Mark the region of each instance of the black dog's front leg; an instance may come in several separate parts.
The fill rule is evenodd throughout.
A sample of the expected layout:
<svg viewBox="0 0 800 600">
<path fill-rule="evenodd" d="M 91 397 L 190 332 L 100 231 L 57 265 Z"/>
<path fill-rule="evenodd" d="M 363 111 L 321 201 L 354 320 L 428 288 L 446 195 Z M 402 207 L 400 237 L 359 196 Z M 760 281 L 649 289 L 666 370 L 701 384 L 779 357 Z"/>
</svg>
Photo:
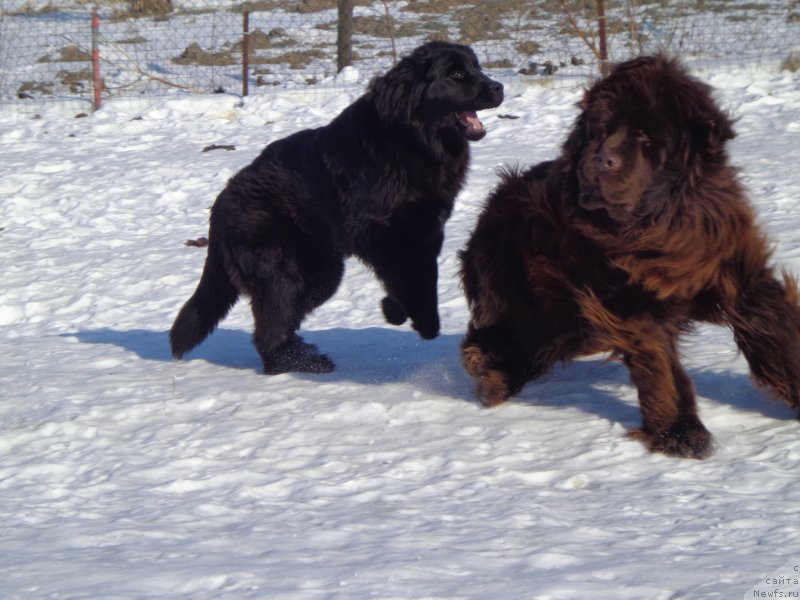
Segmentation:
<svg viewBox="0 0 800 600">
<path fill-rule="evenodd" d="M 439 334 L 440 324 L 438 309 L 438 257 L 444 240 L 443 227 L 444 219 L 426 204 L 421 207 L 415 205 L 413 210 L 406 211 L 386 227 L 371 231 L 364 243 L 355 253 L 372 268 L 383 284 L 386 294 L 381 303 L 382 310 L 387 322 L 394 325 L 400 325 L 410 318 L 412 327 L 425 339 L 435 338 Z"/>
<path fill-rule="evenodd" d="M 396 325 L 401 325 L 408 319 L 408 315 L 405 309 L 401 303 L 390 296 L 387 296 L 382 299 L 381 306 L 385 319 L 389 324 Z"/>
<path fill-rule="evenodd" d="M 435 338 L 439 334 L 440 324 L 438 309 L 438 267 L 437 260 L 440 243 L 430 243 L 402 244 L 388 236 L 381 243 L 373 245 L 368 251 L 360 254 L 361 258 L 372 267 L 383 284 L 387 294 L 382 300 L 381 305 L 384 316 L 387 322 L 394 325 L 400 325 L 410 318 L 412 327 L 425 339 Z"/>
<path fill-rule="evenodd" d="M 378 274 L 383 281 L 388 295 L 382 300 L 382 309 L 388 323 L 398 325 L 406 321 L 406 317 L 410 318 L 412 327 L 425 339 L 435 338 L 439 334 L 440 324 L 438 309 L 438 268 L 436 255 L 418 255 L 412 260 L 397 265 L 397 269 L 390 273 Z"/>
</svg>

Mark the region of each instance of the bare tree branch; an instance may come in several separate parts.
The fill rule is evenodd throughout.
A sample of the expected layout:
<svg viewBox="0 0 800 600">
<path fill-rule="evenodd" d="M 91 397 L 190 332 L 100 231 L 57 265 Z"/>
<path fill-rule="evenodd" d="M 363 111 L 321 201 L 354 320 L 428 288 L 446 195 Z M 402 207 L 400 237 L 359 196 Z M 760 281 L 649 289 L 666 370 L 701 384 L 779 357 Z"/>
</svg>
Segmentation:
<svg viewBox="0 0 800 600">
<path fill-rule="evenodd" d="M 576 17 L 568 5 L 566 0 L 560 0 L 562 10 L 572 28 L 592 52 L 597 60 L 601 61 L 601 54 L 596 42 L 593 32 L 588 34 L 579 24 Z"/>
</svg>

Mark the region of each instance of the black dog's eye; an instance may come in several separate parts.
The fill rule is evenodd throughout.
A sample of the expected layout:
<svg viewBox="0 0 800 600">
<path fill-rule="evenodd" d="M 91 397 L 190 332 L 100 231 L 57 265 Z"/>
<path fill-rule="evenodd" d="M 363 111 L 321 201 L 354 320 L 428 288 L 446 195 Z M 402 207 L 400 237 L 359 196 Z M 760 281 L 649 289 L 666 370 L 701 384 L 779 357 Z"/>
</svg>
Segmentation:
<svg viewBox="0 0 800 600">
<path fill-rule="evenodd" d="M 464 71 L 460 70 L 455 70 L 450 73 L 449 77 L 457 81 L 461 81 L 461 80 L 465 79 L 466 75 Z"/>
<path fill-rule="evenodd" d="M 637 135 L 637 140 L 642 146 L 646 148 L 651 145 L 651 140 L 649 136 L 645 132 L 640 130 Z"/>
</svg>

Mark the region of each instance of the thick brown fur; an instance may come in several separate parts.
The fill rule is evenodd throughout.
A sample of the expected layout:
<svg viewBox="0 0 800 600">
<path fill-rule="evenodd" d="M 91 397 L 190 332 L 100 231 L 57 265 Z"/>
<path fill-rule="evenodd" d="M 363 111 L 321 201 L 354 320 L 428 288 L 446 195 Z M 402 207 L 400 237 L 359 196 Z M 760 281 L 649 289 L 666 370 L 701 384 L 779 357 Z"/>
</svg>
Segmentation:
<svg viewBox="0 0 800 600">
<path fill-rule="evenodd" d="M 795 280 L 772 269 L 768 241 L 754 222 L 754 213 L 727 155 L 726 142 L 734 137 L 731 120 L 714 102 L 711 88 L 688 74 L 677 61 L 657 55 L 620 64 L 584 94 L 580 114 L 558 158 L 520 172 L 508 169 L 489 199 L 466 249 L 461 253 L 463 286 L 471 308 L 471 320 L 462 347 L 462 363 L 477 383 L 477 394 L 486 406 L 499 405 L 558 362 L 597 352 L 607 352 L 623 360 L 638 391 L 643 426 L 631 433 L 656 452 L 704 459 L 713 449 L 713 439 L 698 417 L 693 383 L 679 361 L 678 339 L 696 320 L 729 326 L 756 382 L 796 409 L 800 400 L 800 310 Z"/>
</svg>

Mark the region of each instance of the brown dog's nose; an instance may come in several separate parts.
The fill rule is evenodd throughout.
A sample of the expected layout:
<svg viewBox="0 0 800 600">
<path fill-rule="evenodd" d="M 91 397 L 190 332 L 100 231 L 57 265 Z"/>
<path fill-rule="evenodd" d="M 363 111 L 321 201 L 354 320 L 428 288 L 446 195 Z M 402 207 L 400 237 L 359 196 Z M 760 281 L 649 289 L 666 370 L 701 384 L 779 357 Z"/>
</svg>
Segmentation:
<svg viewBox="0 0 800 600">
<path fill-rule="evenodd" d="M 622 167 L 622 160 L 618 153 L 601 148 L 594 157 L 594 161 L 597 168 L 609 172 L 616 172 Z"/>
</svg>

